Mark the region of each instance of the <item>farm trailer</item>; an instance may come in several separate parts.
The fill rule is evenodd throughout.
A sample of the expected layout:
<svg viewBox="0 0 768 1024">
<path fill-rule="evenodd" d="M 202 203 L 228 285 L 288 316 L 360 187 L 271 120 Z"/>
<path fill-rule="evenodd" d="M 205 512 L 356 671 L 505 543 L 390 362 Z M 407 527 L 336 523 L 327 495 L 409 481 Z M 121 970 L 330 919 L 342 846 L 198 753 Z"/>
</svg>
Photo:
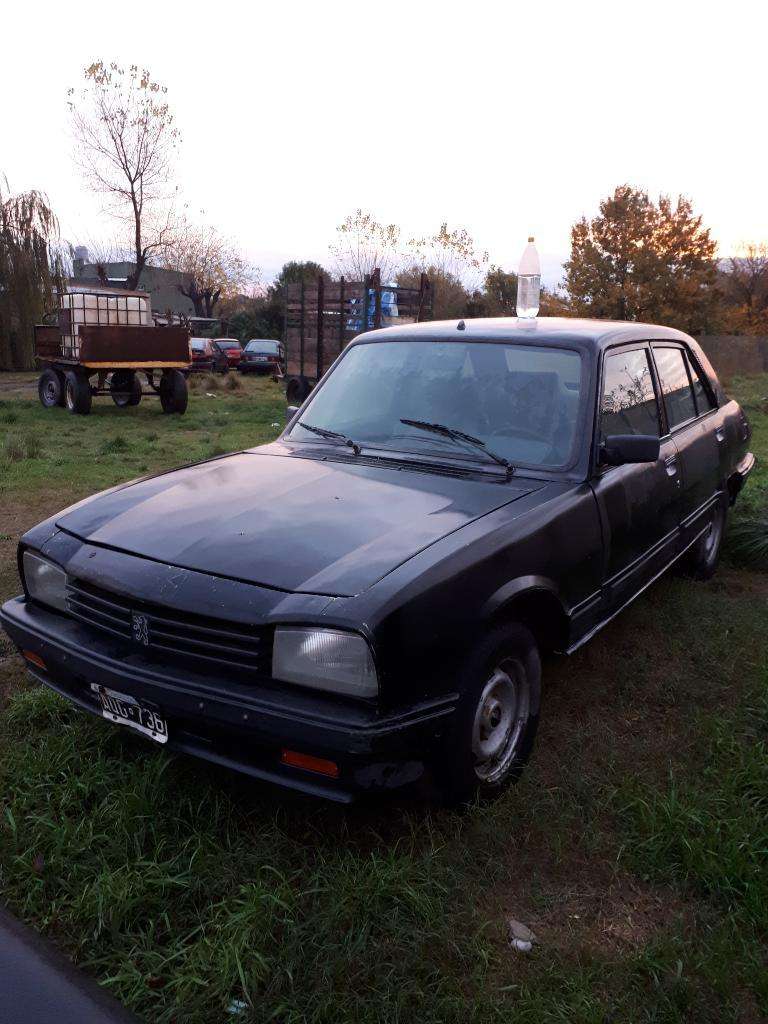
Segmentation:
<svg viewBox="0 0 768 1024">
<path fill-rule="evenodd" d="M 426 274 L 422 274 L 418 288 L 382 285 L 380 271 L 376 269 L 362 281 L 348 281 L 341 277 L 337 282 L 320 275 L 316 281 L 291 284 L 284 286 L 284 307 L 285 385 L 288 404 L 292 406 L 302 403 L 325 371 L 351 340 L 360 334 L 380 327 L 431 319 L 433 304 L 431 287 Z"/>
<path fill-rule="evenodd" d="M 47 408 L 63 405 L 74 414 L 89 414 L 94 396 L 109 395 L 119 408 L 138 405 L 143 397 L 159 397 L 164 413 L 185 413 L 188 399 L 187 383 L 183 371 L 187 371 L 190 363 L 189 330 L 183 326 L 154 326 L 151 317 L 150 297 L 147 292 L 105 288 L 95 289 L 70 289 L 60 294 L 54 323 L 35 326 L 35 358 L 41 370 L 38 386 L 40 401 Z M 141 385 L 140 374 L 146 379 L 146 389 Z"/>
</svg>

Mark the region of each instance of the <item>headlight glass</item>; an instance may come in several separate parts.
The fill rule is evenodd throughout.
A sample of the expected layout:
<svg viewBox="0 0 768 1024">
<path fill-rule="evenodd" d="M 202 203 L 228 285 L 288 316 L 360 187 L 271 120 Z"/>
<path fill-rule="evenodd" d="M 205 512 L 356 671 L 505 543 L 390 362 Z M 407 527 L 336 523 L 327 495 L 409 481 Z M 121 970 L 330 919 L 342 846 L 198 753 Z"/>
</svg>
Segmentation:
<svg viewBox="0 0 768 1024">
<path fill-rule="evenodd" d="M 327 629 L 277 627 L 275 634 L 273 653 L 273 678 L 356 697 L 375 697 L 378 692 L 378 680 L 370 648 L 365 639 L 357 634 Z"/>
<path fill-rule="evenodd" d="M 59 567 L 49 561 L 30 551 L 24 551 L 23 556 L 23 569 L 26 588 L 31 597 L 44 604 L 62 611 L 66 611 L 66 573 Z"/>
</svg>

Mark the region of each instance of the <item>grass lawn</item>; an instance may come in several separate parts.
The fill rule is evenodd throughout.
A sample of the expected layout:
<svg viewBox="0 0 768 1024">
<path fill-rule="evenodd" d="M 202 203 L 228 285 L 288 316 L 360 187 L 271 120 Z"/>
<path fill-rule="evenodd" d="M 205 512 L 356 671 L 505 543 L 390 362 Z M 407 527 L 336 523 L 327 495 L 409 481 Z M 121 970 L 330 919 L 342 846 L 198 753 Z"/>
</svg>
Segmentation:
<svg viewBox="0 0 768 1024">
<path fill-rule="evenodd" d="M 51 692 L 29 685 L 6 639 L 0 644 L 0 829 L 0 896 L 16 914 L 49 936 L 147 1022 L 324 1022 L 328 1024 L 509 1022 L 757 1024 L 768 1019 L 768 576 L 726 561 L 713 581 L 700 585 L 670 574 L 571 659 L 553 658 L 546 664 L 543 717 L 534 758 L 521 783 L 495 804 L 457 815 L 398 798 L 342 808 L 291 797 L 161 750 L 75 710 Z M 186 417 L 164 417 L 152 401 L 125 412 L 100 399 L 87 419 L 40 408 L 28 375 L 0 375 L 0 597 L 16 593 L 15 546 L 24 529 L 79 497 L 124 479 L 268 440 L 282 421 L 284 404 L 276 384 L 249 380 L 238 390 L 195 388 Z M 736 515 L 768 506 L 768 376 L 732 382 L 752 421 L 760 464 Z M 529 958 L 510 951 L 504 929 L 510 915 L 534 928 L 541 941 Z"/>
</svg>

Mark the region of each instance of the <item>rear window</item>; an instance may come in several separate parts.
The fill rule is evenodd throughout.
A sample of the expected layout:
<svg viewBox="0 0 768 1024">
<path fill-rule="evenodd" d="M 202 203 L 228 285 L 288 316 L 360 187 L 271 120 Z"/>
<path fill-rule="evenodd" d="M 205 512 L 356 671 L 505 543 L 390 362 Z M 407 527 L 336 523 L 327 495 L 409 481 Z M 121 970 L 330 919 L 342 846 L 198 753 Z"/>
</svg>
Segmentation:
<svg viewBox="0 0 768 1024">
<path fill-rule="evenodd" d="M 245 349 L 248 352 L 258 352 L 268 354 L 279 354 L 279 343 L 275 341 L 265 340 L 250 340 Z"/>
<path fill-rule="evenodd" d="M 193 351 L 204 351 L 206 347 L 207 343 L 207 339 L 191 339 L 191 347 Z"/>
<path fill-rule="evenodd" d="M 240 349 L 241 347 L 240 342 L 233 340 L 218 340 L 217 343 L 218 347 L 222 349 Z"/>
</svg>

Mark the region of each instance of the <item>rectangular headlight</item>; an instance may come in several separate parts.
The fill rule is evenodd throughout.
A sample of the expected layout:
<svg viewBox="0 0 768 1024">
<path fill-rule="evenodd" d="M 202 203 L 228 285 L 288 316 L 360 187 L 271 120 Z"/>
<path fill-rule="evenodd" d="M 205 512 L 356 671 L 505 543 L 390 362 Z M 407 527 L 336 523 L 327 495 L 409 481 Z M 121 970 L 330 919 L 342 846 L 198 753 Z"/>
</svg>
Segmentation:
<svg viewBox="0 0 768 1024">
<path fill-rule="evenodd" d="M 62 569 L 51 562 L 30 551 L 24 551 L 22 560 L 25 586 L 30 596 L 39 602 L 62 611 L 66 611 L 66 574 Z"/>
<path fill-rule="evenodd" d="M 370 648 L 365 639 L 359 635 L 331 629 L 279 627 L 275 631 L 272 674 L 274 678 L 315 688 L 358 697 L 375 697 L 378 692 L 378 680 Z"/>
</svg>

